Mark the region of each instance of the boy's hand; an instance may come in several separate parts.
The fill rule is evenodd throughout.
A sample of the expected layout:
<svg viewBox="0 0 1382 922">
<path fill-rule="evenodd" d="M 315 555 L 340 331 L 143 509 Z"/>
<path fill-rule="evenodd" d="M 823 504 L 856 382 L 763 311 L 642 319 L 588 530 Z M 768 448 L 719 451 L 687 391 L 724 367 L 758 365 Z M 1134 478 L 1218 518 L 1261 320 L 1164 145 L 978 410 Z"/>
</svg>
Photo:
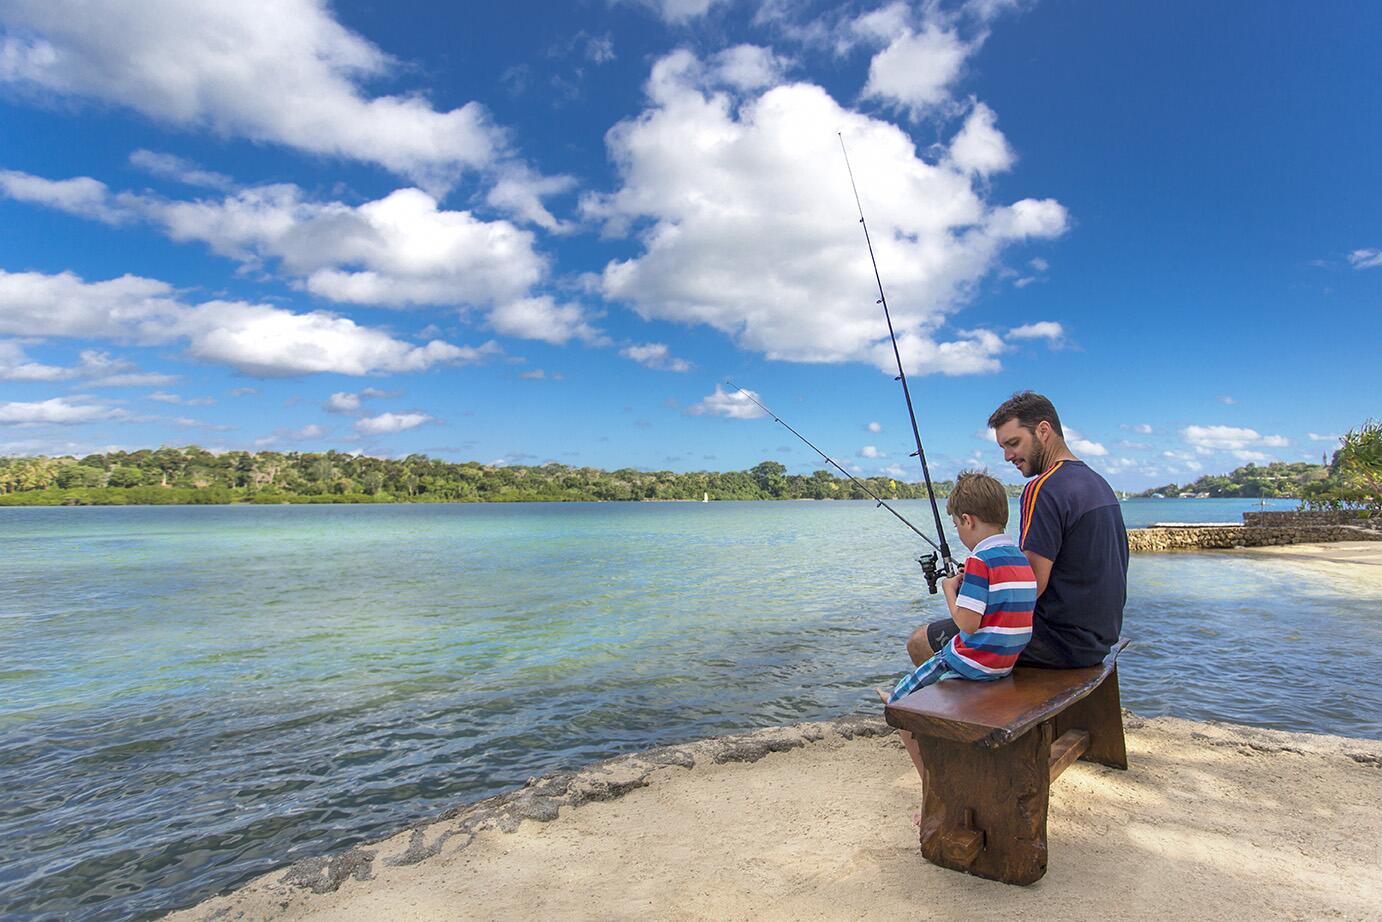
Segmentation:
<svg viewBox="0 0 1382 922">
<path fill-rule="evenodd" d="M 963 568 L 960 568 L 956 574 L 943 579 L 941 585 L 943 590 L 948 597 L 952 597 L 956 595 L 964 577 Z"/>
</svg>

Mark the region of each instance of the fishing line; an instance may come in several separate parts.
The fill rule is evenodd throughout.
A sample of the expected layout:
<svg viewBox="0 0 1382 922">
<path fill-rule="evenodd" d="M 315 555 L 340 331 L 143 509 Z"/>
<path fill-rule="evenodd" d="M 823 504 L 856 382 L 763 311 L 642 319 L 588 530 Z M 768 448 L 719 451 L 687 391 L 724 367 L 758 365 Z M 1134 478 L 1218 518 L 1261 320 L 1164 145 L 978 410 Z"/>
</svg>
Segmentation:
<svg viewBox="0 0 1382 922">
<path fill-rule="evenodd" d="M 727 380 L 726 383 L 742 393 L 776 422 L 780 424 L 811 448 L 827 462 L 837 469 L 863 490 L 881 506 L 889 511 L 938 552 L 943 549 L 879 496 L 861 480 L 847 470 L 772 411 L 754 396 L 752 392 Z"/>
</svg>

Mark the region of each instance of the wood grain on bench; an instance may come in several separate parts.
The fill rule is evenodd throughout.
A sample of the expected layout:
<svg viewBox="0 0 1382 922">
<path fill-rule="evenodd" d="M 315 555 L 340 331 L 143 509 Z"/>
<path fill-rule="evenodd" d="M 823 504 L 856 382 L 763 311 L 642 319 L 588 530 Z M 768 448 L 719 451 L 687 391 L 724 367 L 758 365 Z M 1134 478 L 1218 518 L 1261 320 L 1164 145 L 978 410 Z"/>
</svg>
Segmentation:
<svg viewBox="0 0 1382 922">
<path fill-rule="evenodd" d="M 1119 640 L 1100 665 L 1078 669 L 1050 669 L 1019 667 L 1008 677 L 990 682 L 948 680 L 926 687 L 887 707 L 885 713 L 888 723 L 917 735 L 938 737 L 993 748 L 1007 745 L 1041 722 L 1061 712 L 1097 689 L 1115 668 L 1117 656 L 1129 641 Z"/>
<path fill-rule="evenodd" d="M 1115 660 L 1128 642 L 1121 639 L 1099 666 L 1069 670 L 1018 668 L 1011 676 L 993 682 L 943 681 L 918 691 L 884 709 L 888 724 L 913 733 L 922 759 L 924 776 L 920 842 L 922 856 L 937 865 L 1012 884 L 1031 884 L 1045 875 L 1047 863 L 1047 818 L 1050 785 L 1074 762 L 1082 759 L 1121 769 L 1128 767 Z"/>
</svg>

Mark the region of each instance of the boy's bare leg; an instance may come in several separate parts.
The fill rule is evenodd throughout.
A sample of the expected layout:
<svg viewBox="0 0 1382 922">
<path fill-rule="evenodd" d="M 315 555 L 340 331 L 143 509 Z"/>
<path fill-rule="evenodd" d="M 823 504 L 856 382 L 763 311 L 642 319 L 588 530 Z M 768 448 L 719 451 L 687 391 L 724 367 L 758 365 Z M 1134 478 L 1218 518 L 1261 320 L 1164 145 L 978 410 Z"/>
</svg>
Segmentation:
<svg viewBox="0 0 1382 922">
<path fill-rule="evenodd" d="M 923 783 L 925 782 L 925 773 L 924 764 L 919 747 L 913 734 L 909 731 L 899 729 L 898 734 L 914 765 Z M 882 701 L 886 704 L 888 699 L 888 693 L 881 689 L 875 689 Z M 920 825 L 921 813 L 916 811 L 912 817 L 914 825 Z"/>
</svg>

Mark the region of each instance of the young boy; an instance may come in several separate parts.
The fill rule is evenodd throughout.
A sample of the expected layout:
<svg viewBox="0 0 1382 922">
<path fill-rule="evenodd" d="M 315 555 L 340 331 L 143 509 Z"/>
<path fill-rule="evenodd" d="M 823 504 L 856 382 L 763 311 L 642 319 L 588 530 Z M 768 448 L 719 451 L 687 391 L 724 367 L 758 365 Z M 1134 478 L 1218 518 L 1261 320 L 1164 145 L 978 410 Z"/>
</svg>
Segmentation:
<svg viewBox="0 0 1382 922">
<path fill-rule="evenodd" d="M 1018 543 L 1003 532 L 1008 520 L 1008 499 L 1001 483 L 985 473 L 960 472 L 946 504 L 960 540 L 971 550 L 961 573 L 943 580 L 942 586 L 951 616 L 960 633 L 897 684 L 886 703 L 894 703 L 912 692 L 944 679 L 996 680 L 1009 674 L 1030 637 L 1036 597 L 1036 578 Z"/>
</svg>

